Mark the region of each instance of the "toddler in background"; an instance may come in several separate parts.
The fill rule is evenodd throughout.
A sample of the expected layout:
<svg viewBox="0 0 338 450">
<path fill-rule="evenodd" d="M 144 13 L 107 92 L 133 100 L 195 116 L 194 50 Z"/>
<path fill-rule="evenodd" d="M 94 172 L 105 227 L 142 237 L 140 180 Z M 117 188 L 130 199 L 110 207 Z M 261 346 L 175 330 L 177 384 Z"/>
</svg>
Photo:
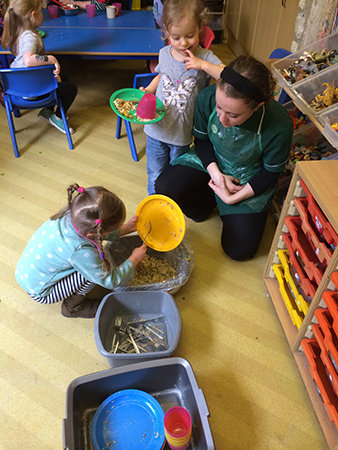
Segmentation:
<svg viewBox="0 0 338 450">
<path fill-rule="evenodd" d="M 160 50 L 158 66 L 154 70 L 159 73 L 146 88 L 140 89 L 155 94 L 163 102 L 166 108 L 166 113 L 163 119 L 157 123 L 145 125 L 144 131 L 147 136 L 146 152 L 147 156 L 148 194 L 150 195 L 155 193 L 154 183 L 159 175 L 174 159 L 188 151 L 192 141 L 192 132 L 195 106 L 199 92 L 209 84 L 211 77 L 218 79 L 225 65 L 211 51 L 199 47 L 199 36 L 206 22 L 206 8 L 201 0 L 165 0 L 162 17 L 163 29 L 169 40 L 169 44 Z"/>
<path fill-rule="evenodd" d="M 70 82 L 62 82 L 60 76 L 61 67 L 57 59 L 52 55 L 46 55 L 44 45 L 41 37 L 37 30 L 41 25 L 43 21 L 42 6 L 42 0 L 11 0 L 4 17 L 3 32 L 1 40 L 2 49 L 8 49 L 16 56 L 10 68 L 20 68 L 33 67 L 45 65 L 55 65 L 54 73 L 57 78 L 58 84 L 57 92 L 66 113 L 72 104 L 77 94 L 77 89 L 76 85 Z M 39 112 L 38 117 L 48 122 L 64 134 L 66 133 L 60 110 L 58 107 L 54 113 L 54 107 L 49 108 L 44 108 Z M 69 126 L 70 134 L 75 131 Z"/>
<path fill-rule="evenodd" d="M 124 224 L 126 213 L 125 205 L 115 194 L 100 186 L 84 188 L 75 183 L 67 188 L 68 206 L 62 209 L 43 224 L 31 237 L 17 265 L 15 273 L 16 279 L 19 284 L 28 294 L 32 298 L 39 303 L 48 304 L 62 301 L 61 313 L 66 317 L 94 318 L 100 301 L 87 298 L 87 294 L 97 285 L 112 289 L 125 284 L 133 278 L 135 267 L 145 258 L 147 246 L 145 244 L 133 250 L 129 258 L 123 263 L 116 267 L 112 267 L 104 252 L 102 245 L 103 240 L 113 241 L 124 235 L 136 231 L 137 215 L 133 216 L 128 222 Z M 75 191 L 79 194 L 73 198 Z"/>
</svg>

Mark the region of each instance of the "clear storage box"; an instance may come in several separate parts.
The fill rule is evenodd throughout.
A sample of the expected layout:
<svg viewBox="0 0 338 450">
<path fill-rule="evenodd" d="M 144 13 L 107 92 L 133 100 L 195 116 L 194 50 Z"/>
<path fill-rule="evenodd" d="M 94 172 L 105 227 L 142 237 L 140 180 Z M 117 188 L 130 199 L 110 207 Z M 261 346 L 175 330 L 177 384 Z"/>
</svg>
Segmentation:
<svg viewBox="0 0 338 450">
<path fill-rule="evenodd" d="M 165 358 L 107 370 L 77 378 L 71 382 L 67 389 L 66 396 L 66 416 L 63 422 L 63 450 L 92 450 L 90 432 L 91 423 L 97 409 L 104 400 L 115 392 L 126 389 L 137 389 L 146 392 L 154 397 L 160 404 L 164 412 L 174 406 L 182 406 L 188 410 L 192 419 L 192 439 L 189 450 L 214 450 L 214 444 L 208 419 L 209 413 L 206 401 L 203 392 L 199 387 L 192 368 L 188 361 L 182 358 Z M 170 450 L 167 442 L 163 450 Z"/>
<path fill-rule="evenodd" d="M 329 35 L 318 41 L 302 49 L 297 52 L 291 54 L 286 57 L 275 62 L 271 66 L 272 69 L 280 87 L 290 89 L 303 83 L 316 76 L 329 70 L 331 66 L 316 73 L 304 79 L 293 84 L 286 79 L 282 74 L 283 70 L 289 67 L 302 56 L 303 56 L 305 52 L 309 53 L 311 51 L 315 52 L 320 53 L 325 49 L 327 53 L 333 50 L 338 50 L 338 32 L 333 34 Z"/>
</svg>

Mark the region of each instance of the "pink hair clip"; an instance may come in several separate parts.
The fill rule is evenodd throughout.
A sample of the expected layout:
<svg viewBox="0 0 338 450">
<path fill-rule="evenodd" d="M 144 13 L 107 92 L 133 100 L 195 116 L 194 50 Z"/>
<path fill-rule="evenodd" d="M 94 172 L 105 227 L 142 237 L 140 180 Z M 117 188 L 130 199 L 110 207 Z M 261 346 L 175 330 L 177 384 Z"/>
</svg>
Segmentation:
<svg viewBox="0 0 338 450">
<path fill-rule="evenodd" d="M 78 193 L 83 193 L 84 192 L 84 188 L 83 187 L 79 187 L 77 190 Z"/>
<path fill-rule="evenodd" d="M 95 223 L 97 226 L 100 222 L 102 225 L 102 220 L 100 219 L 96 219 L 95 222 Z"/>
</svg>

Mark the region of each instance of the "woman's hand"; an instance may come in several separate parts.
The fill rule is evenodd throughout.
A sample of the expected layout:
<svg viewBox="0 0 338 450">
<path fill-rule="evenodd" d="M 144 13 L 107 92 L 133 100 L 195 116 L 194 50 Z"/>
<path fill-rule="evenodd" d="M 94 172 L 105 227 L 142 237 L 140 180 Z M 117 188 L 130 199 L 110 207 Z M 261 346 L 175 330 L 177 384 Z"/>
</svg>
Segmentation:
<svg viewBox="0 0 338 450">
<path fill-rule="evenodd" d="M 143 245 L 139 247 L 134 249 L 130 257 L 129 258 L 133 263 L 135 267 L 141 262 L 143 261 L 146 255 L 147 245 L 145 244 L 141 244 Z"/>
<path fill-rule="evenodd" d="M 123 235 L 129 234 L 135 231 L 136 231 L 136 225 L 138 218 L 135 214 L 129 221 L 121 226 L 120 231 L 120 236 L 125 236 Z"/>
<path fill-rule="evenodd" d="M 242 186 L 238 186 L 234 181 L 238 181 L 236 178 L 229 176 L 222 175 L 218 180 L 217 184 L 211 179 L 208 183 L 210 187 L 215 193 L 224 203 L 229 204 L 234 204 L 251 197 L 255 195 L 254 192 L 249 183 Z"/>
</svg>

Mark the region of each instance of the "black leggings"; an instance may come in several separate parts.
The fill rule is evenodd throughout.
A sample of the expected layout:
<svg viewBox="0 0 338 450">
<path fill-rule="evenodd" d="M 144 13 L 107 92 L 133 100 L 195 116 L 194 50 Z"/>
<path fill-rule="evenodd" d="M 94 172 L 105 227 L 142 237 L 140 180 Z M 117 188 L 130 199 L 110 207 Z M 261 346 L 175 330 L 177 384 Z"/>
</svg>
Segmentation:
<svg viewBox="0 0 338 450">
<path fill-rule="evenodd" d="M 74 83 L 70 82 L 59 82 L 58 85 L 57 92 L 59 97 L 62 102 L 65 112 L 66 113 L 72 104 L 77 94 L 77 87 Z M 61 119 L 61 113 L 59 107 L 56 108 L 55 114 L 57 117 Z M 50 107 L 52 108 L 47 108 L 54 111 L 54 107 Z"/>
<path fill-rule="evenodd" d="M 197 222 L 203 221 L 208 218 L 217 205 L 214 192 L 208 185 L 210 178 L 209 174 L 190 167 L 177 165 L 178 166 L 170 166 L 162 172 L 155 182 L 155 187 L 156 193 L 165 195 L 173 199 L 179 205 L 186 216 Z M 236 214 L 220 216 L 223 223 L 223 227 L 221 239 L 221 244 L 224 252 L 234 260 L 242 261 L 253 257 L 257 252 L 265 227 L 268 215 L 268 211 L 258 213 L 242 214 Z"/>
</svg>

